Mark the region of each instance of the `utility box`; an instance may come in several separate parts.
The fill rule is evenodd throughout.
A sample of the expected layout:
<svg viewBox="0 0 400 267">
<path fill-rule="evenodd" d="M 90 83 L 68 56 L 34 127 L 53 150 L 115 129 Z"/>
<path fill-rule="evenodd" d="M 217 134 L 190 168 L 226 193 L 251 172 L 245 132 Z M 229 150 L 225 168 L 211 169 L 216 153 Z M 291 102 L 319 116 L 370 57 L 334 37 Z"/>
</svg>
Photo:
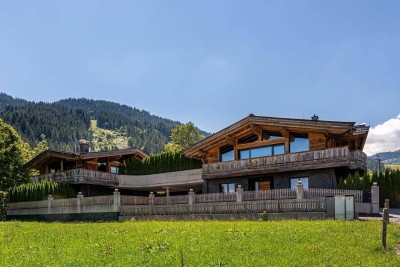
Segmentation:
<svg viewBox="0 0 400 267">
<path fill-rule="evenodd" d="M 340 219 L 350 220 L 355 218 L 355 209 L 354 196 L 352 195 L 344 195 L 340 196 L 327 196 L 326 198 L 327 212 L 327 217 L 329 218 Z"/>
</svg>

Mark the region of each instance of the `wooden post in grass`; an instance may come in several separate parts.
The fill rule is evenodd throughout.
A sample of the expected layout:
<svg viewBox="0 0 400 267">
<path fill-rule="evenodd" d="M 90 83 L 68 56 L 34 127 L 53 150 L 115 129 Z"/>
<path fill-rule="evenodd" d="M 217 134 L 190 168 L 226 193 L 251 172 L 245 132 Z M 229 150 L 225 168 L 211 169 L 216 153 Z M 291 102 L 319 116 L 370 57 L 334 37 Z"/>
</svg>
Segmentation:
<svg viewBox="0 0 400 267">
<path fill-rule="evenodd" d="M 389 206 L 389 199 L 385 199 L 384 208 L 386 208 L 388 210 L 387 214 L 388 212 L 387 220 L 387 224 L 389 224 L 389 215 L 390 211 Z"/>
<path fill-rule="evenodd" d="M 389 219 L 389 212 L 387 207 L 383 208 L 383 212 L 382 227 L 382 244 L 384 248 L 385 250 L 386 248 L 386 244 L 387 230 L 387 226 Z"/>
</svg>

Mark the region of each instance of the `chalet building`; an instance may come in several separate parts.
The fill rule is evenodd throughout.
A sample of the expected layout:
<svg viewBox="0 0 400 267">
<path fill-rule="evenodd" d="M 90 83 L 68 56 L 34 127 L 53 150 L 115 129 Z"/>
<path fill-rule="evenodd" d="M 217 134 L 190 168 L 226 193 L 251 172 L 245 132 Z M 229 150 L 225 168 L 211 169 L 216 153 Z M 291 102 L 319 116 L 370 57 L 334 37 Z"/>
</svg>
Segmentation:
<svg viewBox="0 0 400 267">
<path fill-rule="evenodd" d="M 118 175 L 118 168 L 129 159 L 141 160 L 148 156 L 139 149 L 129 149 L 101 152 L 90 152 L 89 143 L 84 140 L 80 140 L 80 154 L 50 150 L 45 151 L 24 165 L 27 169 L 37 169 L 41 174 L 32 180 L 48 179 L 70 184 L 78 191 L 87 196 L 106 195 L 117 189 L 128 195 L 147 195 L 153 191 L 156 195 L 185 194 L 191 189 L 196 193 L 235 192 L 240 184 L 245 191 L 253 191 L 275 189 L 294 188 L 300 179 L 305 188 L 336 188 L 339 179 L 357 171 L 363 174 L 366 170 L 366 155 L 362 152 L 367 136 L 369 127 L 351 122 L 323 121 L 314 115 L 311 120 L 266 117 L 251 115 L 206 138 L 182 152 L 186 157 L 202 159 L 203 164 L 201 169 L 197 169 L 148 175 Z"/>
<path fill-rule="evenodd" d="M 339 179 L 357 171 L 362 174 L 367 170 L 366 161 L 366 156 L 362 151 L 370 128 L 364 125 L 357 125 L 353 122 L 323 121 L 314 115 L 310 120 L 266 117 L 251 115 L 206 138 L 183 151 L 186 157 L 202 159 L 203 163 L 202 171 L 203 187 L 203 193 L 234 192 L 240 184 L 244 190 L 262 190 L 288 188 L 294 188 L 300 179 L 305 188 L 336 188 Z"/>
<path fill-rule="evenodd" d="M 90 152 L 90 146 L 88 141 L 80 139 L 79 143 L 80 153 L 77 154 L 73 153 L 54 150 L 46 150 L 25 164 L 25 168 L 39 170 L 39 176 L 33 179 L 36 180 L 47 178 L 57 181 L 73 184 L 77 191 L 85 192 L 88 195 L 110 194 L 118 184 L 117 176 L 119 167 L 121 164 L 125 165 L 126 160 L 131 159 L 141 160 L 148 155 L 138 149 L 128 149 L 100 152 Z"/>
</svg>

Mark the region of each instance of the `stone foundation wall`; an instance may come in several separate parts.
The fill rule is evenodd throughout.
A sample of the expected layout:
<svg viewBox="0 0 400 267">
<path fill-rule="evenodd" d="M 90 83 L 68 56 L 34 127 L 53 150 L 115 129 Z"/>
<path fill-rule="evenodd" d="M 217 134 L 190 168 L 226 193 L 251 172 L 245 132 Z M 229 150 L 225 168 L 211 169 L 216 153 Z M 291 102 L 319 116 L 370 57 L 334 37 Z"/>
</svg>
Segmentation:
<svg viewBox="0 0 400 267">
<path fill-rule="evenodd" d="M 337 179 L 335 173 L 333 169 L 329 169 L 325 170 L 316 170 L 295 172 L 285 173 L 281 173 L 273 175 L 264 175 L 254 176 L 240 177 L 217 179 L 208 180 L 204 180 L 203 193 L 220 193 L 220 185 L 224 183 L 236 183 L 236 187 L 240 184 L 245 192 L 249 190 L 249 179 L 253 178 L 272 177 L 273 182 L 272 187 L 274 189 L 279 189 L 290 188 L 290 179 L 295 178 L 308 177 L 309 187 L 314 188 L 335 189 L 337 185 Z"/>
</svg>

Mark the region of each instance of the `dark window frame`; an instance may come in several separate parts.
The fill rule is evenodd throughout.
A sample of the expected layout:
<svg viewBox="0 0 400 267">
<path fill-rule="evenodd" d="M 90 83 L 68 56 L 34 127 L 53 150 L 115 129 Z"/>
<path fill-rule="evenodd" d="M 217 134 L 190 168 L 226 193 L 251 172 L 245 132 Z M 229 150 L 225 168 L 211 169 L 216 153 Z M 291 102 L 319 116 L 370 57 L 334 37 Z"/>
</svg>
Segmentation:
<svg viewBox="0 0 400 267">
<path fill-rule="evenodd" d="M 241 160 L 242 158 L 240 156 L 241 152 L 244 151 L 249 151 L 249 158 L 244 158 L 246 159 L 257 158 L 273 156 L 282 155 L 285 153 L 275 154 L 275 147 L 282 146 L 283 146 L 283 149 L 285 145 L 284 143 L 277 143 L 279 144 L 275 144 L 266 146 L 261 146 L 244 149 L 238 150 L 239 159 Z M 271 149 L 271 155 L 264 156 L 258 157 L 252 157 L 251 154 L 251 150 L 255 149 L 264 148 L 268 148 L 270 147 Z M 283 150 L 284 153 L 284 149 Z"/>
</svg>

